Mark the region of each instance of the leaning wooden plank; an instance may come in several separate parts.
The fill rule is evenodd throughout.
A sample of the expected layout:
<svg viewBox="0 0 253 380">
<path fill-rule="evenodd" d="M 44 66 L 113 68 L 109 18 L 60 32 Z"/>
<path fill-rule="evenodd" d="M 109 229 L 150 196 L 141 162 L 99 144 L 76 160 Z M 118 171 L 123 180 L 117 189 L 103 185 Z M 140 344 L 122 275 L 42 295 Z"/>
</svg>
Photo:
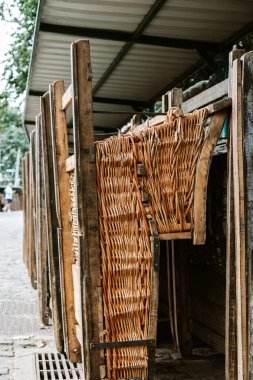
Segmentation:
<svg viewBox="0 0 253 380">
<path fill-rule="evenodd" d="M 34 150 L 35 144 L 35 131 L 33 131 L 30 136 L 30 169 L 29 167 L 30 173 L 30 191 L 29 195 L 30 207 L 30 234 L 29 238 L 30 250 L 30 270 L 31 282 L 32 286 L 36 289 L 37 285 L 37 276 L 36 263 L 35 240 L 35 229 L 34 206 L 34 191 L 35 187 L 34 174 L 34 167 L 35 161 L 34 163 L 35 154 Z"/>
<path fill-rule="evenodd" d="M 193 221 L 194 221 L 193 244 L 204 244 L 206 237 L 206 206 L 207 190 L 209 171 L 213 153 L 214 149 L 216 145 L 222 129 L 225 119 L 227 115 L 227 110 L 225 109 L 216 113 L 213 117 L 210 126 L 207 127 L 205 136 L 205 140 L 203 148 L 197 164 L 194 194 Z"/>
<path fill-rule="evenodd" d="M 100 341 L 100 333 L 103 339 L 103 324 L 99 313 L 102 309 L 102 305 L 99 304 L 99 295 L 101 291 L 100 255 L 99 238 L 98 212 L 97 199 L 96 168 L 95 161 L 91 162 L 90 149 L 94 148 L 94 136 L 93 123 L 91 66 L 90 59 L 90 49 L 89 42 L 80 40 L 72 44 L 72 58 L 71 62 L 73 94 L 73 116 L 75 167 L 76 180 L 77 208 L 78 221 L 80 238 L 79 242 L 80 252 L 81 277 L 83 293 L 82 295 L 83 309 L 83 328 L 84 332 L 83 343 L 83 350 L 85 374 L 86 380 L 100 379 L 100 365 L 104 363 L 101 359 L 99 350 L 90 350 L 90 343 Z"/>
<path fill-rule="evenodd" d="M 223 97 L 227 95 L 228 91 L 228 81 L 227 79 L 215 85 L 210 88 L 191 98 L 182 104 L 182 109 L 184 113 L 192 112 L 196 109 L 200 108 L 214 102 Z"/>
<path fill-rule="evenodd" d="M 70 185 L 69 176 L 66 172 L 66 160 L 69 155 L 66 117 L 65 113 L 62 109 L 62 97 L 64 93 L 64 82 L 58 81 L 49 87 L 51 110 L 51 128 L 53 151 L 55 152 L 54 161 L 55 194 L 59 227 L 58 233 L 59 239 L 59 249 L 61 253 L 61 278 L 63 297 L 62 308 L 63 312 L 64 334 L 64 339 L 69 359 L 73 362 L 79 362 L 81 357 L 80 344 L 76 336 L 75 323 L 76 325 L 75 316 L 74 295 L 72 269 L 73 257 L 73 241 L 71 232 L 70 217 L 71 210 L 70 207 Z"/>
<path fill-rule="evenodd" d="M 49 297 L 48 271 L 47 248 L 46 220 L 45 199 L 45 192 L 44 175 L 42 155 L 42 140 L 41 119 L 41 115 L 38 115 L 36 122 L 36 171 L 37 175 L 36 177 L 37 211 L 37 280 L 37 285 L 39 305 L 40 316 L 42 324 L 48 325 L 49 321 L 49 309 L 48 305 Z"/>
<path fill-rule="evenodd" d="M 72 103 L 72 86 L 71 83 L 65 92 L 62 97 L 62 109 L 63 111 L 67 109 Z"/>
<path fill-rule="evenodd" d="M 52 315 L 54 334 L 57 349 L 59 352 L 63 352 L 63 334 L 62 317 L 61 296 L 60 275 L 59 256 L 58 243 L 57 230 L 59 226 L 56 212 L 55 191 L 55 183 L 53 167 L 53 160 L 52 141 L 50 119 L 50 114 L 49 93 L 47 92 L 41 99 L 42 131 L 43 167 L 44 165 L 45 187 L 46 217 L 47 225 L 48 258 L 49 266 L 50 289 L 52 309 Z"/>
<path fill-rule="evenodd" d="M 243 121 L 244 143 L 244 157 L 245 179 L 244 183 L 245 187 L 245 215 L 246 219 L 245 221 L 246 243 L 246 256 L 248 267 L 249 288 L 248 291 L 248 324 L 249 328 L 248 351 L 248 357 L 250 357 L 249 364 L 249 378 L 253 379 L 253 364 L 252 360 L 253 352 L 253 301 L 252 303 L 253 295 L 253 262 L 252 258 L 253 246 L 253 180 L 252 162 L 253 151 L 253 111 L 252 107 L 253 91 L 253 55 L 252 51 L 247 53 L 242 57 L 243 69 L 242 76 L 243 90 Z"/>
<path fill-rule="evenodd" d="M 236 297 L 237 319 L 237 380 L 246 380 L 247 376 L 247 323 L 246 288 L 246 263 L 245 240 L 245 221 L 244 196 L 243 141 L 242 116 L 242 89 L 241 85 L 242 75 L 242 68 L 241 61 L 235 60 L 233 63 L 232 100 L 233 98 L 232 109 L 232 146 L 233 158 L 234 202 L 235 232 L 235 252 L 236 274 Z"/>
<path fill-rule="evenodd" d="M 229 130 L 227 164 L 227 209 L 226 232 L 226 301 L 225 346 L 225 368 L 226 380 L 236 380 L 237 376 L 236 365 L 237 350 L 236 347 L 236 291 L 235 268 L 235 237 L 234 214 L 234 203 L 233 180 L 233 165 L 232 158 L 233 160 L 232 149 L 232 121 L 230 117 Z M 232 97 L 232 91 L 233 77 L 232 73 L 233 69 L 233 61 L 240 58 L 244 54 L 244 50 L 240 49 L 233 49 L 229 55 L 229 71 L 228 92 L 228 96 Z"/>
<path fill-rule="evenodd" d="M 27 152 L 26 155 L 26 159 L 25 163 L 26 167 L 26 253 L 25 260 L 26 266 L 29 273 L 29 229 L 30 225 L 29 210 L 29 152 Z"/>
<path fill-rule="evenodd" d="M 24 214 L 23 222 L 24 226 L 23 233 L 23 261 L 26 265 L 27 251 L 27 206 L 26 204 L 27 200 L 26 193 L 27 195 L 27 190 L 26 186 L 27 182 L 27 168 L 26 164 L 27 158 L 27 153 L 26 153 L 23 159 L 22 164 L 22 177 L 23 197 L 23 216 Z"/>
</svg>

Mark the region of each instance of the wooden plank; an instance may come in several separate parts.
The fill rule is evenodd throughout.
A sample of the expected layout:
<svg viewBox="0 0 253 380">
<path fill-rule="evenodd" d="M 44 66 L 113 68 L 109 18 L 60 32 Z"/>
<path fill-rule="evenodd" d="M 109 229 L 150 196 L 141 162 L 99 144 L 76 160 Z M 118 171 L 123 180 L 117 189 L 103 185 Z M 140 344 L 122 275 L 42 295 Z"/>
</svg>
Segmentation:
<svg viewBox="0 0 253 380">
<path fill-rule="evenodd" d="M 93 147 L 94 141 L 92 102 L 92 88 L 90 54 L 90 49 L 89 42 L 80 40 L 72 44 L 71 53 L 72 54 L 71 61 L 73 96 L 74 100 L 73 105 L 74 151 L 75 157 L 75 162 L 77 205 L 78 222 L 80 238 L 79 242 L 80 252 L 80 261 L 83 310 L 83 328 L 84 332 L 83 341 L 83 358 L 86 380 L 99 379 L 100 375 L 100 365 L 103 361 L 98 350 L 90 350 L 89 346 L 91 342 L 100 342 L 100 337 L 103 337 L 103 326 L 98 312 L 102 310 L 98 295 L 101 288 L 100 257 L 98 213 L 96 177 L 96 167 L 95 162 L 90 162 L 90 148 Z"/>
<path fill-rule="evenodd" d="M 191 231 L 186 231 L 184 232 L 179 232 L 171 233 L 159 234 L 159 239 L 162 240 L 174 240 L 187 239 L 191 239 L 192 235 Z"/>
<path fill-rule="evenodd" d="M 37 284 L 39 307 L 40 317 L 41 321 L 44 325 L 48 325 L 49 321 L 49 309 L 48 305 L 49 299 L 48 268 L 47 249 L 46 217 L 45 202 L 45 192 L 44 175 L 42 155 L 42 142 L 41 119 L 41 115 L 36 116 L 36 188 L 36 193 L 37 197 L 36 201 L 37 231 L 37 245 L 36 249 L 37 257 L 36 255 L 37 267 Z"/>
<path fill-rule="evenodd" d="M 27 258 L 27 203 L 27 174 L 27 152 L 24 156 L 22 163 L 22 172 L 23 178 L 22 176 L 23 185 L 22 183 L 23 189 L 23 215 L 24 215 L 23 219 L 24 227 L 23 232 L 23 261 L 25 264 L 26 266 Z"/>
<path fill-rule="evenodd" d="M 236 297 L 237 319 L 237 380 L 245 380 L 247 377 L 247 317 L 246 312 L 247 308 L 246 303 L 246 263 L 245 240 L 245 221 L 244 198 L 244 181 L 243 158 L 243 141 L 242 118 L 242 91 L 241 84 L 242 68 L 241 63 L 238 59 L 233 62 L 232 83 L 232 97 L 233 101 L 232 106 L 232 141 L 233 163 L 234 206 L 235 230 L 235 251 L 236 273 Z"/>
<path fill-rule="evenodd" d="M 65 92 L 62 97 L 62 109 L 63 111 L 70 107 L 72 103 L 72 85 L 71 83 Z"/>
<path fill-rule="evenodd" d="M 208 114 L 212 115 L 214 113 L 226 108 L 230 107 L 232 102 L 231 99 L 232 98 L 226 98 L 208 105 L 202 108 L 206 108 L 208 110 Z M 160 116 L 156 116 L 139 125 L 135 128 L 138 132 L 139 131 L 148 126 L 151 127 L 155 126 L 164 122 L 166 118 L 166 116 L 162 115 L 158 115 Z"/>
<path fill-rule="evenodd" d="M 226 233 L 226 308 L 225 315 L 226 313 L 225 336 L 225 368 L 226 380 L 235 380 L 237 376 L 236 365 L 236 308 L 236 292 L 235 269 L 235 238 L 234 215 L 233 175 L 232 148 L 232 121 L 230 117 L 229 130 L 227 164 L 227 210 Z M 240 58 L 243 54 L 245 50 L 238 49 L 234 49 L 229 55 L 229 71 L 228 92 L 228 96 L 232 97 L 232 69 L 234 60 Z"/>
<path fill-rule="evenodd" d="M 74 171 L 75 167 L 75 159 L 74 155 L 69 156 L 66 160 L 66 172 L 69 173 Z"/>
<path fill-rule="evenodd" d="M 207 190 L 209 171 L 211 163 L 213 152 L 216 145 L 222 129 L 227 113 L 226 109 L 217 112 L 213 117 L 211 123 L 207 128 L 206 132 L 204 145 L 199 158 L 196 171 L 196 176 L 194 192 L 194 200 L 193 215 L 194 225 L 193 240 L 193 244 L 204 244 L 206 237 L 206 206 Z"/>
<path fill-rule="evenodd" d="M 73 252 L 73 242 L 69 217 L 71 211 L 70 206 L 70 189 L 69 176 L 66 170 L 66 160 L 69 155 L 67 132 L 67 125 L 65 112 L 62 109 L 62 97 L 64 93 L 64 82 L 58 81 L 49 87 L 51 108 L 51 128 L 53 151 L 55 152 L 54 163 L 55 193 L 58 221 L 60 229 L 58 229 L 59 247 L 62 259 L 61 266 L 63 301 L 62 305 L 63 311 L 64 333 L 67 352 L 69 359 L 73 362 L 79 362 L 81 357 L 80 344 L 76 336 L 76 332 L 75 327 L 76 323 L 75 316 L 74 293 L 72 272 Z"/>
<path fill-rule="evenodd" d="M 35 169 L 34 171 L 35 150 L 34 152 L 35 144 L 35 131 L 32 131 L 31 135 L 30 136 L 30 166 L 29 171 L 30 169 L 29 177 L 30 175 L 30 187 L 29 198 L 30 206 L 29 210 L 30 214 L 30 234 L 29 238 L 30 250 L 29 248 L 30 254 L 30 271 L 31 281 L 32 287 L 36 289 L 37 285 L 37 272 L 36 263 L 35 240 L 35 223 L 34 206 L 35 196 L 34 198 L 35 192 L 35 182 L 34 175 Z"/>
<path fill-rule="evenodd" d="M 52 315 L 55 343 L 56 343 L 56 347 L 59 352 L 63 352 L 63 330 L 61 296 L 60 271 L 59 256 L 57 230 L 59 227 L 56 210 L 55 193 L 55 183 L 53 165 L 53 159 L 52 142 L 50 118 L 50 114 L 49 93 L 47 92 L 41 99 L 42 138 L 43 162 L 45 181 L 45 193 L 46 215 L 47 244 L 49 268 L 50 288 L 52 311 Z"/>
<path fill-rule="evenodd" d="M 244 157 L 245 179 L 244 183 L 245 187 L 245 215 L 246 219 L 245 221 L 246 243 L 246 256 L 248 272 L 248 329 L 249 327 L 248 336 L 248 342 L 249 378 L 253 379 L 253 363 L 252 359 L 253 353 L 253 282 L 253 262 L 252 258 L 253 246 L 253 181 L 252 175 L 253 175 L 252 167 L 253 143 L 253 111 L 252 107 L 253 91 L 253 56 L 252 51 L 247 53 L 242 57 L 243 69 L 242 73 L 243 93 L 242 97 L 243 101 L 243 122 L 244 144 Z"/>
<path fill-rule="evenodd" d="M 228 81 L 227 79 L 213 86 L 197 95 L 183 103 L 182 105 L 182 109 L 184 113 L 185 114 L 194 111 L 195 109 L 202 108 L 202 107 L 214 102 L 223 97 L 227 95 L 228 91 Z"/>
</svg>

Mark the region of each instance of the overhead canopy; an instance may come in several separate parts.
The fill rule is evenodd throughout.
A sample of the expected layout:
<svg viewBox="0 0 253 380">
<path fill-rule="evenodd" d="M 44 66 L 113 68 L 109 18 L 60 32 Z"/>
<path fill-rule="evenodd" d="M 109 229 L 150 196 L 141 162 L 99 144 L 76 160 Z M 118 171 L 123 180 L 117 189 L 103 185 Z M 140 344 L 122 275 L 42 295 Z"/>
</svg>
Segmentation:
<svg viewBox="0 0 253 380">
<path fill-rule="evenodd" d="M 48 85 L 56 80 L 65 80 L 66 89 L 70 82 L 70 43 L 78 39 L 90 39 L 93 80 L 94 110 L 134 111 L 150 105 L 162 94 L 192 72 L 205 63 L 221 78 L 222 72 L 212 56 L 226 48 L 231 48 L 232 44 L 253 29 L 253 2 L 238 0 L 213 0 L 209 2 L 200 0 L 55 0 L 40 0 L 33 49 L 28 81 L 24 114 L 24 125 L 28 133 L 34 128 L 35 115 L 39 112 L 39 97 L 48 90 Z M 120 127 L 129 117 L 125 114 L 110 115 L 94 114 L 94 127 L 100 130 L 114 129 Z"/>
</svg>

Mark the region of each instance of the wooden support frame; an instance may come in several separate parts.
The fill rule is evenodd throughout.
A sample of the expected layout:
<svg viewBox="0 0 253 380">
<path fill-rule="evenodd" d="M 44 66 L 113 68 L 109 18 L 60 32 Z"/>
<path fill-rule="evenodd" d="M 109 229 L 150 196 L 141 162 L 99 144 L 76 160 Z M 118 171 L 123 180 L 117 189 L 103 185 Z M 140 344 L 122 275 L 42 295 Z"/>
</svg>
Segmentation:
<svg viewBox="0 0 253 380">
<path fill-rule="evenodd" d="M 102 305 L 100 297 L 102 293 L 101 286 L 100 259 L 98 213 L 96 175 L 96 169 L 95 162 L 91 162 L 90 157 L 90 150 L 93 146 L 94 142 L 94 136 L 92 106 L 92 83 L 89 42 L 80 40 L 72 44 L 71 49 L 71 67 L 73 99 L 72 107 L 73 115 L 74 145 L 75 167 L 76 180 L 77 210 L 79 231 L 80 264 L 83 313 L 83 359 L 85 371 L 85 379 L 91 380 L 100 378 L 100 365 L 104 365 L 98 350 L 90 350 L 90 342 L 98 343 L 103 336 L 103 326 Z"/>
<path fill-rule="evenodd" d="M 50 290 L 52 309 L 52 315 L 55 343 L 56 341 L 56 347 L 59 352 L 63 352 L 63 332 L 62 309 L 61 291 L 60 272 L 60 265 L 57 230 L 59 228 L 56 210 L 55 193 L 55 181 L 53 173 L 53 159 L 52 142 L 50 118 L 50 114 L 49 93 L 47 92 L 40 100 L 41 119 L 42 129 L 42 140 L 43 162 L 45 182 L 45 193 L 46 215 L 47 244 L 49 268 Z"/>
<path fill-rule="evenodd" d="M 60 80 L 49 86 L 50 106 L 51 130 L 51 136 L 54 165 L 53 169 L 55 185 L 55 198 L 56 204 L 57 226 L 58 246 L 61 277 L 62 304 L 63 322 L 65 348 L 70 361 L 75 363 L 81 361 L 81 356 L 80 343 L 77 338 L 76 329 L 75 307 L 72 269 L 73 257 L 73 242 L 69 217 L 70 213 L 70 192 L 69 176 L 66 171 L 65 163 L 69 153 L 68 147 L 67 128 L 66 116 L 64 110 L 62 110 L 62 98 L 64 94 L 64 83 Z"/>
</svg>

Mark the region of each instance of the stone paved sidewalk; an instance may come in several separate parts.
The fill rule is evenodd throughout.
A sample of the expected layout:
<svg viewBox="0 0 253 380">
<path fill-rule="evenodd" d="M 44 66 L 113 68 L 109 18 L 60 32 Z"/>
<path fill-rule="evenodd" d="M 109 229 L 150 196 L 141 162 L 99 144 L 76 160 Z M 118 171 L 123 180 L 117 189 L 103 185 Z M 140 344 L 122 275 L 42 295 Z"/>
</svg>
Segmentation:
<svg viewBox="0 0 253 380">
<path fill-rule="evenodd" d="M 52 327 L 42 327 L 40 324 L 37 299 L 37 292 L 32 288 L 28 274 L 22 259 L 22 230 L 23 216 L 21 210 L 20 212 L 0 213 L 0 380 L 13 380 L 30 379 L 29 368 L 25 366 L 26 361 L 21 359 L 38 352 L 45 350 L 55 350 L 53 339 Z M 24 368 L 17 368 L 17 363 L 21 364 L 24 363 Z M 20 369 L 23 374 L 23 377 L 17 374 Z"/>
</svg>

